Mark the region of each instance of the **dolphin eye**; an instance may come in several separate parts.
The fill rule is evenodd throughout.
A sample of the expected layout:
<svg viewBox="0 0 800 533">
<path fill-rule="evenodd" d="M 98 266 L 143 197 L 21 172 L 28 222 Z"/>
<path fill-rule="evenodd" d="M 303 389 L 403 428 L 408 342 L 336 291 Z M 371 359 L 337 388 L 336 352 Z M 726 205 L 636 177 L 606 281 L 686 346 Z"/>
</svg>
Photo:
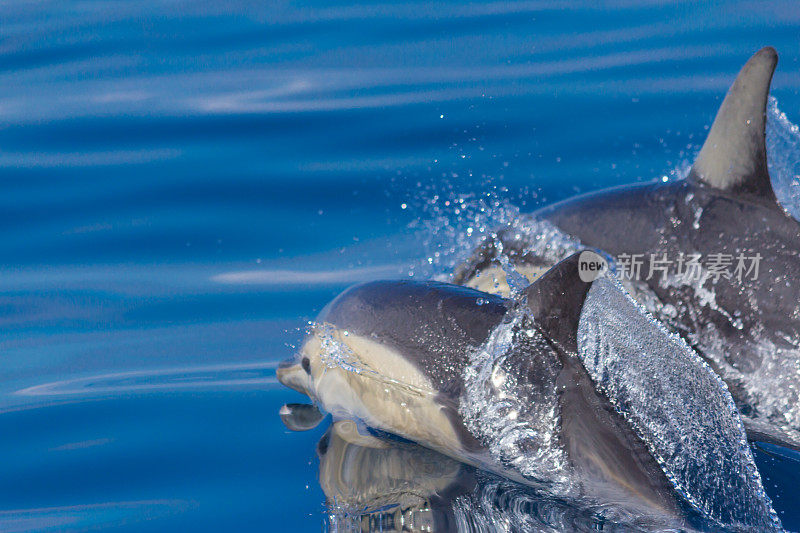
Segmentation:
<svg viewBox="0 0 800 533">
<path fill-rule="evenodd" d="M 328 431 L 322 438 L 319 442 L 317 448 L 319 455 L 321 456 L 326 454 L 328 450 L 330 442 L 330 434 Z"/>
<path fill-rule="evenodd" d="M 308 357 L 303 357 L 302 362 L 301 360 L 301 365 L 305 372 L 310 375 L 311 372 L 310 367 L 310 361 Z"/>
</svg>

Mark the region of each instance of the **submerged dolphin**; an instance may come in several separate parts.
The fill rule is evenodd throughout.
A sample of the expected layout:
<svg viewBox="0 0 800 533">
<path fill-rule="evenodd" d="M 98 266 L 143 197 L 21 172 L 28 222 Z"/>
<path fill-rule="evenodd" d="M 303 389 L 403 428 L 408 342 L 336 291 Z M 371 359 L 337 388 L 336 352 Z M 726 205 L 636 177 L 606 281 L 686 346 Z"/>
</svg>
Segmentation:
<svg viewBox="0 0 800 533">
<path fill-rule="evenodd" d="M 661 320 L 693 346 L 728 385 L 752 437 L 800 449 L 800 225 L 777 202 L 768 172 L 765 139 L 766 107 L 771 79 L 777 62 L 776 50 L 768 47 L 759 51 L 745 64 L 722 103 L 705 142 L 686 180 L 621 187 L 570 199 L 542 209 L 514 225 L 495 232 L 454 275 L 454 282 L 504 292 L 506 279 L 498 263 L 508 261 L 519 272 L 531 278 L 568 253 L 585 246 L 603 250 L 623 264 L 630 292 Z"/>
<path fill-rule="evenodd" d="M 433 282 L 374 282 L 349 289 L 324 309 L 297 357 L 278 368 L 278 378 L 284 384 L 308 395 L 336 418 L 358 420 L 366 426 L 399 435 L 467 463 L 491 470 L 518 481 L 542 487 L 557 495 L 594 502 L 611 502 L 630 511 L 671 518 L 680 526 L 685 517 L 696 515 L 715 524 L 744 528 L 778 529 L 779 523 L 764 491 L 733 402 L 721 381 L 679 338 L 670 335 L 606 276 L 587 282 L 579 277 L 577 253 L 552 268 L 526 290 L 522 302 L 467 288 Z M 629 348 L 616 342 L 619 328 L 638 331 L 639 344 Z M 613 302 L 613 314 L 605 314 L 606 301 Z"/>
</svg>

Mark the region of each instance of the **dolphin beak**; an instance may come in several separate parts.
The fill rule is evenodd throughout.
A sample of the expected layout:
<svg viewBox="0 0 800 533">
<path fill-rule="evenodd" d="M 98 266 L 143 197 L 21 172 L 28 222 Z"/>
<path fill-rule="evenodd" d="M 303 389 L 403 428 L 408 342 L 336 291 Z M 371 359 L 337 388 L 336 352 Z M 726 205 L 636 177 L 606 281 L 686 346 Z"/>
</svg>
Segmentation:
<svg viewBox="0 0 800 533">
<path fill-rule="evenodd" d="M 310 389 L 309 376 L 302 367 L 300 363 L 294 358 L 290 358 L 280 363 L 276 371 L 276 376 L 279 382 L 292 389 L 303 394 L 310 396 Z"/>
</svg>

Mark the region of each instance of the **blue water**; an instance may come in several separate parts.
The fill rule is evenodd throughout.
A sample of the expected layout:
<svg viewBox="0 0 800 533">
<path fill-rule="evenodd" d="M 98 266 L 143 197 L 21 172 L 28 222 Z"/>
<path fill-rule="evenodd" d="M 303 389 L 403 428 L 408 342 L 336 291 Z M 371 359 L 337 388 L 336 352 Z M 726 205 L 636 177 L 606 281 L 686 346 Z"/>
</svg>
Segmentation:
<svg viewBox="0 0 800 533">
<path fill-rule="evenodd" d="M 432 274 L 440 258 L 465 252 L 438 223 L 446 199 L 466 198 L 472 213 L 486 192 L 524 209 L 601 187 L 668 176 L 692 159 L 737 68 L 758 48 L 770 43 L 782 54 L 772 92 L 792 122 L 800 120 L 800 12 L 794 0 L 722 2 L 574 1 L 396 3 L 278 2 L 79 2 L 26 0 L 0 3 L 0 508 L 1 531 L 249 531 L 318 531 L 326 524 L 325 497 L 318 482 L 315 446 L 325 428 L 290 435 L 276 416 L 281 404 L 303 399 L 275 382 L 274 363 L 292 354 L 306 324 L 331 297 L 351 283 L 369 279 Z M 800 529 L 797 460 L 758 452 L 766 488 L 787 528 Z M 460 212 L 449 206 L 445 217 L 456 225 Z"/>
</svg>

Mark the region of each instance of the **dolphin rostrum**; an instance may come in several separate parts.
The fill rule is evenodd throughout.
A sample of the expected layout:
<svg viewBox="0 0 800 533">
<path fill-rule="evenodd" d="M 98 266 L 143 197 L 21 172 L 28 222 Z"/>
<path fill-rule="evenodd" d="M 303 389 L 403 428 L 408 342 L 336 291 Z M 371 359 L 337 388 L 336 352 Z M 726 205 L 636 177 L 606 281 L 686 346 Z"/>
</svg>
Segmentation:
<svg viewBox="0 0 800 533">
<path fill-rule="evenodd" d="M 732 527 L 778 529 L 780 524 L 765 494 L 737 412 L 725 385 L 687 345 L 656 322 L 607 275 L 586 281 L 580 274 L 581 258 L 591 251 L 567 257 L 528 287 L 520 299 L 510 299 L 469 288 L 434 282 L 372 282 L 346 290 L 323 310 L 296 358 L 278 367 L 278 378 L 285 385 L 305 393 L 336 419 L 355 420 L 367 427 L 401 436 L 467 463 L 546 490 L 552 494 L 592 502 L 612 502 L 631 511 L 673 519 L 678 526 L 694 518 Z M 630 348 L 615 341 L 618 329 L 638 331 L 643 345 Z M 666 361 L 671 371 L 653 371 Z M 613 309 L 605 310 L 606 300 L 614 300 Z M 305 426 L 306 415 L 293 426 Z"/>
<path fill-rule="evenodd" d="M 505 275 L 499 265 L 503 260 L 531 279 L 564 256 L 585 247 L 602 250 L 615 259 L 629 291 L 673 331 L 681 335 L 727 383 L 752 439 L 776 443 L 800 450 L 800 225 L 777 202 L 768 171 L 765 138 L 766 110 L 770 83 L 777 61 L 776 51 L 768 47 L 757 52 L 741 70 L 727 94 L 686 180 L 625 186 L 576 197 L 539 210 L 494 233 L 454 275 L 454 282 L 502 293 L 507 290 Z"/>
</svg>

